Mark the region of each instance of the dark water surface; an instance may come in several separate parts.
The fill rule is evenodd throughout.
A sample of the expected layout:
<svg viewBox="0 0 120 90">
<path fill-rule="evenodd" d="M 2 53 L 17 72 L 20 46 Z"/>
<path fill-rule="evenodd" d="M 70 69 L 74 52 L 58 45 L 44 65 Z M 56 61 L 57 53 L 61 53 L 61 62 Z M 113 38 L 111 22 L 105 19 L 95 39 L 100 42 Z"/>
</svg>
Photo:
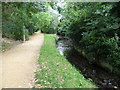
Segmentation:
<svg viewBox="0 0 120 90">
<path fill-rule="evenodd" d="M 91 78 L 95 84 L 99 87 L 106 88 L 119 88 L 120 90 L 120 78 L 116 75 L 109 72 L 108 72 L 102 68 L 96 65 L 92 64 L 89 63 L 88 60 L 75 50 L 72 46 L 70 42 L 67 38 L 64 38 L 60 37 L 62 38 L 58 40 L 56 45 L 58 50 L 59 50 L 60 54 L 65 56 L 69 62 L 79 70 L 81 71 L 81 73 L 85 76 L 83 77 L 90 78 Z"/>
</svg>

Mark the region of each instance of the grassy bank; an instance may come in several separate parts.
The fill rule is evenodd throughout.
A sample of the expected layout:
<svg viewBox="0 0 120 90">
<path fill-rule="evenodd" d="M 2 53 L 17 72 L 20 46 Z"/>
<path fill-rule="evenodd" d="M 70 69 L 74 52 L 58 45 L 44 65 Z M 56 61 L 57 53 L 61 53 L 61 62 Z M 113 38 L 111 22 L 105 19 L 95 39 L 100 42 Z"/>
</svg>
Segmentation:
<svg viewBox="0 0 120 90">
<path fill-rule="evenodd" d="M 44 43 L 42 47 L 40 52 L 40 56 L 38 60 L 39 66 L 39 70 L 40 71 L 36 72 L 35 76 L 38 80 L 37 79 L 36 84 L 39 84 L 45 87 L 50 88 L 57 88 L 55 87 L 62 88 L 92 88 L 96 87 L 91 81 L 90 79 L 85 79 L 83 75 L 78 71 L 77 71 L 75 67 L 74 67 L 66 60 L 64 56 L 61 56 L 56 48 L 55 43 L 55 38 L 54 40 L 55 35 L 45 35 L 45 38 Z"/>
<path fill-rule="evenodd" d="M 0 52 L 4 52 L 8 50 L 14 46 L 20 44 L 21 42 L 20 41 L 16 41 L 12 39 L 5 38 L 1 38 L 3 39 L 0 39 L 1 42 L 0 43 L 1 43 Z"/>
</svg>

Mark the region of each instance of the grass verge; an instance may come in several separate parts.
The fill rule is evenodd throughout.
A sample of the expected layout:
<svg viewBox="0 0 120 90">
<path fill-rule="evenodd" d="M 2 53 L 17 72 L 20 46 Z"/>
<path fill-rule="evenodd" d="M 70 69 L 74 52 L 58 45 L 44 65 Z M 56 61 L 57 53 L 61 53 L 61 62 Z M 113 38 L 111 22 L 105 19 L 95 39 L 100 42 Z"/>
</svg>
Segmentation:
<svg viewBox="0 0 120 90">
<path fill-rule="evenodd" d="M 15 46 L 21 43 L 20 41 L 16 41 L 11 39 L 3 38 L 2 37 L 0 44 L 1 42 L 0 48 L 0 52 L 4 52 L 8 50 L 14 46 Z"/>
<path fill-rule="evenodd" d="M 55 41 L 54 36 L 55 38 L 55 35 L 49 34 L 50 35 L 46 34 L 45 34 L 44 38 L 44 43 L 42 47 L 40 52 L 40 56 L 38 60 L 39 66 L 38 72 L 35 73 L 35 77 L 37 78 L 37 82 L 36 80 L 35 84 L 45 86 L 43 87 L 50 88 L 96 88 L 96 86 L 92 83 L 91 79 L 85 79 L 83 75 L 79 72 L 81 71 L 76 70 L 76 68 L 69 63 L 65 58 L 64 56 L 60 55 L 57 49 L 56 48 Z"/>
</svg>

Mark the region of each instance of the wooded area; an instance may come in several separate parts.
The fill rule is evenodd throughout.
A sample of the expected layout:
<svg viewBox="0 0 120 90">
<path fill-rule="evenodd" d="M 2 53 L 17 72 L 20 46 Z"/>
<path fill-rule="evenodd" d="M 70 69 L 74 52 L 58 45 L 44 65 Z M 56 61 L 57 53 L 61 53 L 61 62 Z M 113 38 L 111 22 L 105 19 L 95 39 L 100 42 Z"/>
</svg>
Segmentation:
<svg viewBox="0 0 120 90">
<path fill-rule="evenodd" d="M 93 64 L 99 65 L 112 73 L 115 73 L 116 75 L 120 75 L 120 7 L 120 2 L 26 2 L 10 2 L 6 3 L 2 2 L 2 37 L 11 38 L 17 40 L 22 40 L 24 41 L 29 40 L 29 35 L 32 35 L 34 32 L 41 31 L 41 33 L 50 34 L 55 34 L 59 36 L 66 37 L 70 40 L 73 47 L 86 58 L 87 58 L 90 63 Z"/>
</svg>

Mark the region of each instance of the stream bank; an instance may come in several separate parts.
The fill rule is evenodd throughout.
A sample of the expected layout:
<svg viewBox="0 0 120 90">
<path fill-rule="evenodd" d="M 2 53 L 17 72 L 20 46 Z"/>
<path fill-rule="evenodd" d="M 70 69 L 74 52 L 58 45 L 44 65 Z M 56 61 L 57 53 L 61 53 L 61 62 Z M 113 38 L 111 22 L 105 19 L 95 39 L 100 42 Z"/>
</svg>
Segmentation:
<svg viewBox="0 0 120 90">
<path fill-rule="evenodd" d="M 91 78 L 96 85 L 101 88 L 120 88 L 120 80 L 119 76 L 116 76 L 115 74 L 108 72 L 103 68 L 101 68 L 101 67 L 94 64 L 90 64 L 87 59 L 76 50 L 72 47 L 71 41 L 66 37 L 58 36 L 57 40 L 56 41 L 56 46 L 60 53 L 60 54 L 65 56 L 69 62 L 79 70 L 83 74 L 85 78 Z"/>
</svg>

